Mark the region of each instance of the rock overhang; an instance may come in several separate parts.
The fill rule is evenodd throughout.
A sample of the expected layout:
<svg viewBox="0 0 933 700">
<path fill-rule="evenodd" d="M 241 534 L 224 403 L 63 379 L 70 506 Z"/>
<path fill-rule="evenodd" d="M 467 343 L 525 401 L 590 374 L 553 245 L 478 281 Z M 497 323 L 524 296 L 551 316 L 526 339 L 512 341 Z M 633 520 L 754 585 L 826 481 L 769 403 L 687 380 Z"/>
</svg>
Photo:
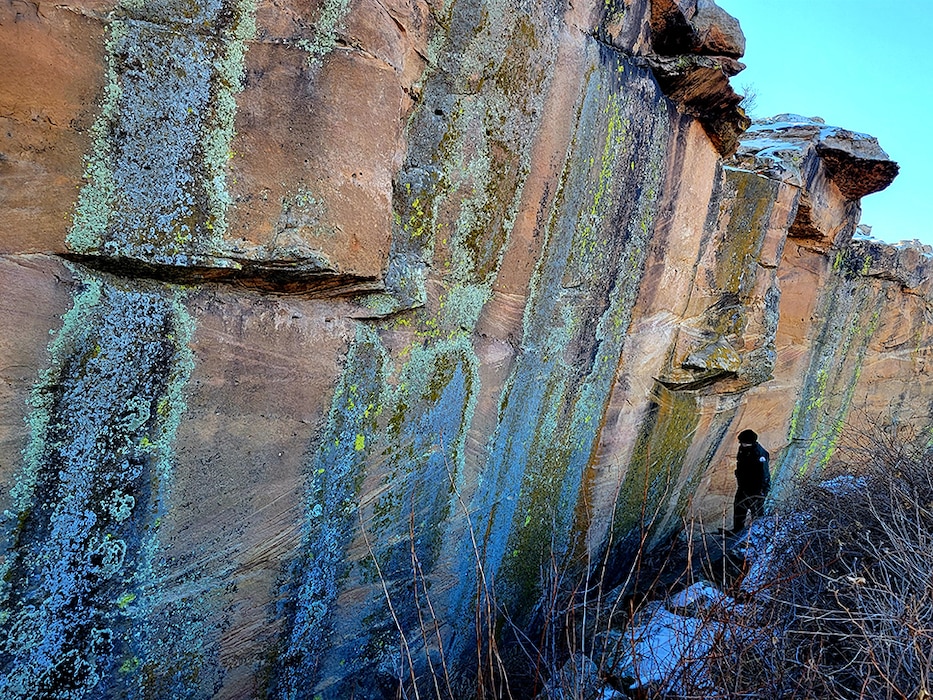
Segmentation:
<svg viewBox="0 0 933 700">
<path fill-rule="evenodd" d="M 819 117 L 805 117 L 793 114 L 782 114 L 766 119 L 756 120 L 740 138 L 738 148 L 730 165 L 801 186 L 812 176 L 811 169 L 823 164 L 829 177 L 848 201 L 885 189 L 896 177 L 899 167 L 881 147 L 875 137 L 839 127 L 828 125 Z"/>
<path fill-rule="evenodd" d="M 734 152 L 740 135 L 751 122 L 741 106 L 743 97 L 735 92 L 728 81 L 746 67 L 738 60 L 745 52 L 745 38 L 738 21 L 710 0 L 641 0 L 629 3 L 626 11 L 614 14 L 609 12 L 599 29 L 606 42 L 624 53 L 631 55 L 635 64 L 651 71 L 662 90 L 681 112 L 698 119 L 719 154 L 727 156 Z"/>
</svg>

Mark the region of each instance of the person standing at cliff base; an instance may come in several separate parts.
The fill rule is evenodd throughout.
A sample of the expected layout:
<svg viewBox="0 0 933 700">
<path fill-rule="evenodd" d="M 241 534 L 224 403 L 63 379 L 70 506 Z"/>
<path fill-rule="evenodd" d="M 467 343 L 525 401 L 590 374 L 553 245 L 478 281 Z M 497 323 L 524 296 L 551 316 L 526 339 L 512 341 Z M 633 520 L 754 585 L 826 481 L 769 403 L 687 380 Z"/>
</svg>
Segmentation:
<svg viewBox="0 0 933 700">
<path fill-rule="evenodd" d="M 769 452 L 757 442 L 758 436 L 754 431 L 747 429 L 739 433 L 738 438 L 740 444 L 737 456 L 737 463 L 735 472 L 737 487 L 734 502 L 732 533 L 737 533 L 745 527 L 746 519 L 749 514 L 753 518 L 763 516 L 765 500 L 770 487 Z"/>
</svg>

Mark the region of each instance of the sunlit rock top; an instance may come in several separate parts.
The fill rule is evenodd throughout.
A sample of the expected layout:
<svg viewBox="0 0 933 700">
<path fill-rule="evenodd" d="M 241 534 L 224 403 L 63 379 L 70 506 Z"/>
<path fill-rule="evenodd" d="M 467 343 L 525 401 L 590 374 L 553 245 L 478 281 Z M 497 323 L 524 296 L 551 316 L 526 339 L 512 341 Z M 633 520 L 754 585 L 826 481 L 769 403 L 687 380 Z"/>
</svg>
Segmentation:
<svg viewBox="0 0 933 700">
<path fill-rule="evenodd" d="M 814 153 L 823 161 L 830 177 L 846 198 L 857 199 L 886 188 L 897 175 L 899 167 L 880 146 L 875 137 L 826 124 L 820 117 L 805 117 L 793 114 L 782 114 L 766 119 L 756 120 L 741 138 L 734 160 L 739 167 L 800 185 L 806 178 L 802 175 L 811 164 L 807 157 Z"/>
</svg>

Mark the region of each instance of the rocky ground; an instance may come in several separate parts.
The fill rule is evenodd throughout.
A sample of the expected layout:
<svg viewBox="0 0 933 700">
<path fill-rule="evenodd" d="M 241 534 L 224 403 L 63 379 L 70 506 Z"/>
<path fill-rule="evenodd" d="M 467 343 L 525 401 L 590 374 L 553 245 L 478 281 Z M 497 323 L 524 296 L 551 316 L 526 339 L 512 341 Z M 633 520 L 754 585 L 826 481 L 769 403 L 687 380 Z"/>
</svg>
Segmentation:
<svg viewBox="0 0 933 700">
<path fill-rule="evenodd" d="M 691 524 L 646 558 L 643 569 L 633 572 L 632 578 L 606 595 L 608 615 L 586 632 L 594 639 L 590 650 L 574 653 L 538 696 L 540 700 L 622 700 L 628 698 L 726 697 L 716 685 L 716 670 L 710 667 L 724 642 L 735 643 L 735 635 L 745 635 L 752 644 L 757 631 L 744 629 L 740 620 L 754 597 L 771 552 L 766 543 L 775 523 L 772 518 L 764 518 L 737 534 L 718 529 L 710 530 Z"/>
</svg>

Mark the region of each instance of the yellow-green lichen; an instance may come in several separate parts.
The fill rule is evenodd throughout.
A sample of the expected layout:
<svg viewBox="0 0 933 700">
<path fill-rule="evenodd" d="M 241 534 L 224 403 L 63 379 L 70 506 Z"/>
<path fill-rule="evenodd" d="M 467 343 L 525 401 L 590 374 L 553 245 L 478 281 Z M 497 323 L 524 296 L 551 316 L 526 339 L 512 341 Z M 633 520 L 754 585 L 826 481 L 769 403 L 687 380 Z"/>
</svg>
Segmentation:
<svg viewBox="0 0 933 700">
<path fill-rule="evenodd" d="M 136 598 L 136 594 L 131 592 L 125 592 L 117 599 L 116 604 L 121 610 L 125 610 Z"/>
</svg>

